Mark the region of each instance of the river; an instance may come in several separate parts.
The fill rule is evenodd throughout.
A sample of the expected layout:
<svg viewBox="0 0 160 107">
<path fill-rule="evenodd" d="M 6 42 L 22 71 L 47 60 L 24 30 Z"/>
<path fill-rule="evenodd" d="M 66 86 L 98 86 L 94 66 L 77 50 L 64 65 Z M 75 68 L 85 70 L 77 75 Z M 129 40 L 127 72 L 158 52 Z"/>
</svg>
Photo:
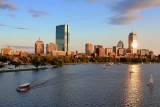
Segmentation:
<svg viewBox="0 0 160 107">
<path fill-rule="evenodd" d="M 138 64 L 132 65 L 126 64 L 109 66 L 103 67 L 103 64 L 78 64 L 76 65 L 65 65 L 59 68 L 53 68 L 51 67 L 48 69 L 36 71 L 14 72 L 0 73 L 0 107 L 160 107 L 160 64 Z M 32 82 L 33 87 L 27 92 L 23 93 L 18 93 L 16 89 L 19 85 L 27 82 Z M 151 73 L 155 83 L 153 87 L 148 87 L 147 84 L 149 81 Z M 135 73 L 130 73 L 131 68 Z"/>
</svg>

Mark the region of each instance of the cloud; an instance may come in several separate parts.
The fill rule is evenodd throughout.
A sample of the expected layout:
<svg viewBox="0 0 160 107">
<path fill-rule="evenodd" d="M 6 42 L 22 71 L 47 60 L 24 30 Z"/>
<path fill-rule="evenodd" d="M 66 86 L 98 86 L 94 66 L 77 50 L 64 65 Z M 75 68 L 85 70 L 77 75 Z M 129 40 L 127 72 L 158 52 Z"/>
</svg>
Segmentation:
<svg viewBox="0 0 160 107">
<path fill-rule="evenodd" d="M 6 26 L 8 25 L 0 24 L 0 26 Z"/>
<path fill-rule="evenodd" d="M 30 7 L 28 11 L 30 11 L 28 12 L 32 14 L 32 17 L 38 18 L 39 17 L 49 15 L 48 12 L 47 12 L 43 10 L 35 10 L 31 8 Z"/>
<path fill-rule="evenodd" d="M 129 24 L 136 20 L 141 19 L 142 17 L 138 15 L 137 14 L 146 9 L 155 7 L 159 7 L 160 5 L 160 0 L 117 0 L 119 1 L 113 2 L 115 3 L 111 5 L 107 5 L 109 8 L 114 14 L 113 16 L 109 18 L 109 22 L 110 24 L 123 25 Z"/>
<path fill-rule="evenodd" d="M 21 30 L 28 30 L 30 28 L 20 27 L 13 27 L 13 28 Z"/>
<path fill-rule="evenodd" d="M 83 1 L 91 3 L 95 3 L 101 0 L 64 0 L 67 1 L 72 2 Z"/>
<path fill-rule="evenodd" d="M 34 49 L 34 46 L 19 46 L 12 45 L 8 46 L 16 49 Z"/>
<path fill-rule="evenodd" d="M 15 10 L 16 8 L 16 4 L 12 3 L 7 3 L 6 0 L 0 0 L 0 9 L 4 9 Z"/>
</svg>

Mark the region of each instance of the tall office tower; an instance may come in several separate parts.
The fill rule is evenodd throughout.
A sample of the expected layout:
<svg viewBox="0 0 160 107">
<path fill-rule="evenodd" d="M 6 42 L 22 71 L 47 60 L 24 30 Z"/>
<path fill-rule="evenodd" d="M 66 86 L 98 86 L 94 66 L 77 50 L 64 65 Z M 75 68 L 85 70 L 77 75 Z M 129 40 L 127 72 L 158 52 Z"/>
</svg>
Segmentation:
<svg viewBox="0 0 160 107">
<path fill-rule="evenodd" d="M 56 26 L 56 44 L 58 45 L 58 49 L 59 51 L 63 51 L 68 52 L 70 48 L 70 32 L 69 25 L 58 25 L 60 26 Z"/>
<path fill-rule="evenodd" d="M 88 43 L 86 44 L 85 45 L 85 51 L 86 55 L 91 55 L 91 54 L 93 51 L 93 45 L 89 43 Z"/>
<path fill-rule="evenodd" d="M 36 41 L 35 46 L 35 54 L 44 54 L 44 45 L 43 41 L 40 40 L 40 37 L 39 40 Z"/>
<path fill-rule="evenodd" d="M 120 40 L 117 45 L 117 47 L 122 48 L 124 48 L 124 45 L 122 41 Z"/>
<path fill-rule="evenodd" d="M 46 52 L 47 54 L 51 54 L 52 51 L 57 51 L 57 44 L 51 43 L 47 44 L 46 45 Z"/>
<path fill-rule="evenodd" d="M 131 49 L 137 49 L 137 37 L 136 33 L 131 32 L 129 35 L 128 42 L 128 48 Z"/>
</svg>

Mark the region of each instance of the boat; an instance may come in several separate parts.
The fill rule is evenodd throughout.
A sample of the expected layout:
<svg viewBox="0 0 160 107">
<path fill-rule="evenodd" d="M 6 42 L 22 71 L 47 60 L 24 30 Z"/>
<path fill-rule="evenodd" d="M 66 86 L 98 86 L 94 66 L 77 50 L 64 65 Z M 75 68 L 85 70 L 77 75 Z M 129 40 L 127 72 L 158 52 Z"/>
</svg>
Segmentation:
<svg viewBox="0 0 160 107">
<path fill-rule="evenodd" d="M 106 63 L 105 66 L 112 66 L 114 64 L 112 63 Z"/>
<path fill-rule="evenodd" d="M 130 73 L 134 73 L 134 72 L 131 67 Z"/>
<path fill-rule="evenodd" d="M 19 85 L 17 89 L 17 92 L 26 92 L 30 90 L 31 84 L 29 83 L 24 83 L 26 84 Z"/>
<path fill-rule="evenodd" d="M 147 86 L 153 86 L 154 82 L 152 74 L 151 74 L 149 83 L 147 83 Z"/>
<path fill-rule="evenodd" d="M 13 67 L 8 67 L 8 69 L 13 69 Z"/>
</svg>

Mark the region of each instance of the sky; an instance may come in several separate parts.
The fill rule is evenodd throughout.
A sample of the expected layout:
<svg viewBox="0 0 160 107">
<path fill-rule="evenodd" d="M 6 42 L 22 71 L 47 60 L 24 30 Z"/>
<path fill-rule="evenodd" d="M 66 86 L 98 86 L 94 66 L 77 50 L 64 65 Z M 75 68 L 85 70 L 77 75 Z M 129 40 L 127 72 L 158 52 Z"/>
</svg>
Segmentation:
<svg viewBox="0 0 160 107">
<path fill-rule="evenodd" d="M 160 4 L 160 0 L 0 0 L 0 49 L 9 46 L 15 49 L 20 50 L 24 50 L 28 52 L 34 52 L 34 45 L 36 41 L 40 38 L 46 44 L 51 42 L 55 43 L 56 25 L 67 24 L 70 26 L 70 50 L 75 51 L 84 52 L 86 43 L 91 43 L 94 45 L 102 45 L 107 48 L 108 47 L 116 46 L 119 41 L 122 40 L 124 44 L 125 48 L 128 48 L 128 36 L 131 31 L 136 32 L 138 37 L 138 49 L 146 49 L 153 50 L 155 54 L 160 54 L 159 42 L 160 38 Z"/>
</svg>

